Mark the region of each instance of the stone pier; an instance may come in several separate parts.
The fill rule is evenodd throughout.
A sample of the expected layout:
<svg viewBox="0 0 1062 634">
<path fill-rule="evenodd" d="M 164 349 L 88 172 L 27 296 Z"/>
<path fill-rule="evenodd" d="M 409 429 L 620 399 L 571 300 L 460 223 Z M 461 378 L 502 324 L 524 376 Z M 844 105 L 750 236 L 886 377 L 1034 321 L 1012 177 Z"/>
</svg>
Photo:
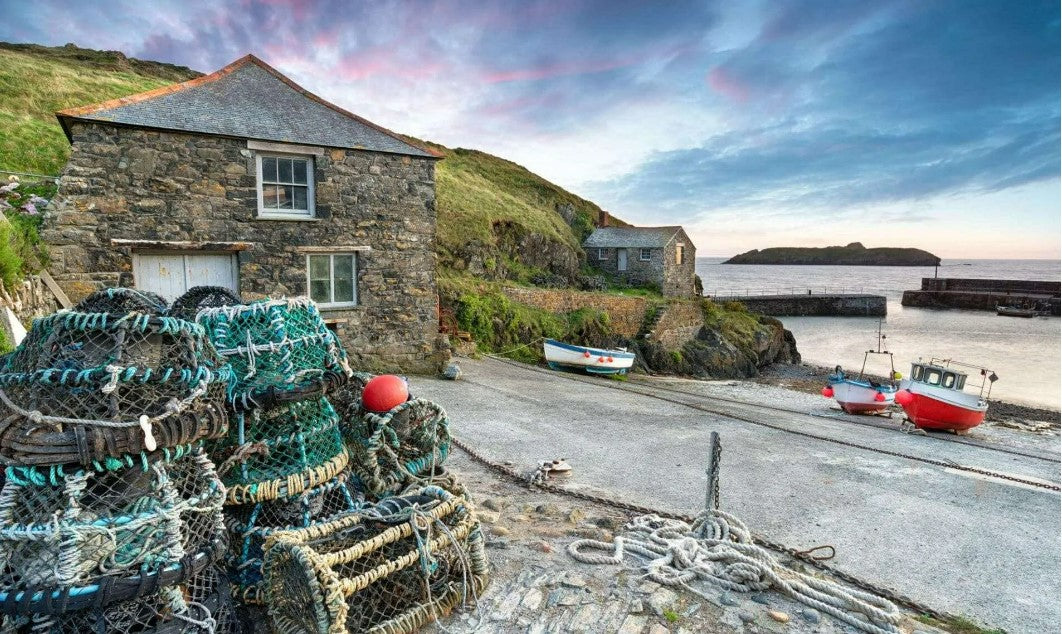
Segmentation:
<svg viewBox="0 0 1062 634">
<path fill-rule="evenodd" d="M 778 317 L 785 316 L 887 316 L 887 305 L 885 296 L 864 294 L 789 294 L 783 295 L 741 296 L 712 298 L 717 302 L 734 301 L 742 303 L 752 312 Z"/>
</svg>

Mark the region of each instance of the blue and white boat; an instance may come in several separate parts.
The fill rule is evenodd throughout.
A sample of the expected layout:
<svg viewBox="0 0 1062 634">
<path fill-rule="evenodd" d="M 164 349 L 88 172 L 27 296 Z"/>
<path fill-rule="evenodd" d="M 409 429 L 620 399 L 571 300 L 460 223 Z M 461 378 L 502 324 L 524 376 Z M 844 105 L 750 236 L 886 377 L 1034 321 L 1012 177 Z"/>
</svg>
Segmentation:
<svg viewBox="0 0 1062 634">
<path fill-rule="evenodd" d="M 623 348 L 613 349 L 603 349 L 579 346 L 565 343 L 547 338 L 544 342 L 544 354 L 549 367 L 555 370 L 583 370 L 592 374 L 625 374 L 631 367 L 635 358 L 635 354 Z"/>
<path fill-rule="evenodd" d="M 882 345 L 886 337 L 881 331 L 881 325 L 879 321 L 878 344 L 877 350 L 869 350 L 865 352 L 863 367 L 857 377 L 847 375 L 838 364 L 828 379 L 828 384 L 822 391 L 823 396 L 835 399 L 844 411 L 851 414 L 882 412 L 895 402 L 895 397 L 898 389 L 894 381 L 900 377 L 895 370 L 893 356 L 888 350 L 882 350 Z M 882 383 L 865 376 L 866 364 L 871 354 L 888 356 L 890 363 L 889 382 Z"/>
</svg>

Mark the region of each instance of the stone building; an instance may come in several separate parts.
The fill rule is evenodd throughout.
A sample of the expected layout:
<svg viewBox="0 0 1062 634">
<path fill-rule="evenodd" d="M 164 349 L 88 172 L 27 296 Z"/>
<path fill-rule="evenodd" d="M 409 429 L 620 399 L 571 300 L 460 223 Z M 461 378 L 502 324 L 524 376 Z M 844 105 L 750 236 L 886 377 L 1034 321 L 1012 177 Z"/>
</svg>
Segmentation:
<svg viewBox="0 0 1062 634">
<path fill-rule="evenodd" d="M 605 227 L 596 228 L 583 244 L 590 265 L 616 278 L 634 285 L 653 284 L 658 286 L 664 295 L 688 297 L 695 295 L 695 248 L 681 226 L 647 227 Z"/>
<path fill-rule="evenodd" d="M 50 273 L 74 301 L 103 286 L 130 286 L 150 290 L 172 299 L 194 285 L 218 285 L 238 291 L 245 301 L 267 296 L 311 296 L 346 345 L 355 366 L 369 370 L 433 372 L 448 358 L 448 349 L 438 333 L 435 251 L 435 155 L 306 91 L 257 58 L 249 55 L 214 73 L 176 85 L 56 114 L 73 147 L 42 235 L 51 252 Z"/>
</svg>

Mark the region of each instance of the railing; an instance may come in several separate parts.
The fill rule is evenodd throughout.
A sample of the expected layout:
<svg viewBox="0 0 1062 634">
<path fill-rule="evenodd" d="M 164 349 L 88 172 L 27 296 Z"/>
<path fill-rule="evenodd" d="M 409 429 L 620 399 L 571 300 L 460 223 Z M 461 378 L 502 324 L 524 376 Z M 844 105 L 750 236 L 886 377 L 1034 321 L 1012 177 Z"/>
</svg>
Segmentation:
<svg viewBox="0 0 1062 634">
<path fill-rule="evenodd" d="M 721 299 L 744 297 L 790 295 L 832 295 L 855 294 L 876 294 L 899 293 L 903 290 L 867 287 L 863 286 L 857 287 L 814 287 L 805 286 L 801 287 L 753 288 L 733 288 L 706 290 L 704 294 L 709 297 Z"/>
</svg>

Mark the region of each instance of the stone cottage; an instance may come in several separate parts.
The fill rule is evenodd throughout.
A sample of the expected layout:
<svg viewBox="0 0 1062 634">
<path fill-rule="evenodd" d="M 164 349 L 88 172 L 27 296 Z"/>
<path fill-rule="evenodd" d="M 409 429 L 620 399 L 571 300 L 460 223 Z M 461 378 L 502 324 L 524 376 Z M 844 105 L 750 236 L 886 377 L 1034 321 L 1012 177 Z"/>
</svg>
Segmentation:
<svg viewBox="0 0 1062 634">
<path fill-rule="evenodd" d="M 307 91 L 250 54 L 218 71 L 187 82 L 103 103 L 56 113 L 72 147 L 43 236 L 51 251 L 50 273 L 74 301 L 103 286 L 129 286 L 150 290 L 172 299 L 195 285 L 225 286 L 247 299 L 309 295 L 348 348 L 354 365 L 363 369 L 420 372 L 436 371 L 449 355 L 439 336 L 435 271 L 435 155 Z"/>
<path fill-rule="evenodd" d="M 596 228 L 583 244 L 590 265 L 614 277 L 634 285 L 651 284 L 658 285 L 664 295 L 687 297 L 695 295 L 695 248 L 681 226 L 645 227 L 605 227 Z"/>
</svg>

